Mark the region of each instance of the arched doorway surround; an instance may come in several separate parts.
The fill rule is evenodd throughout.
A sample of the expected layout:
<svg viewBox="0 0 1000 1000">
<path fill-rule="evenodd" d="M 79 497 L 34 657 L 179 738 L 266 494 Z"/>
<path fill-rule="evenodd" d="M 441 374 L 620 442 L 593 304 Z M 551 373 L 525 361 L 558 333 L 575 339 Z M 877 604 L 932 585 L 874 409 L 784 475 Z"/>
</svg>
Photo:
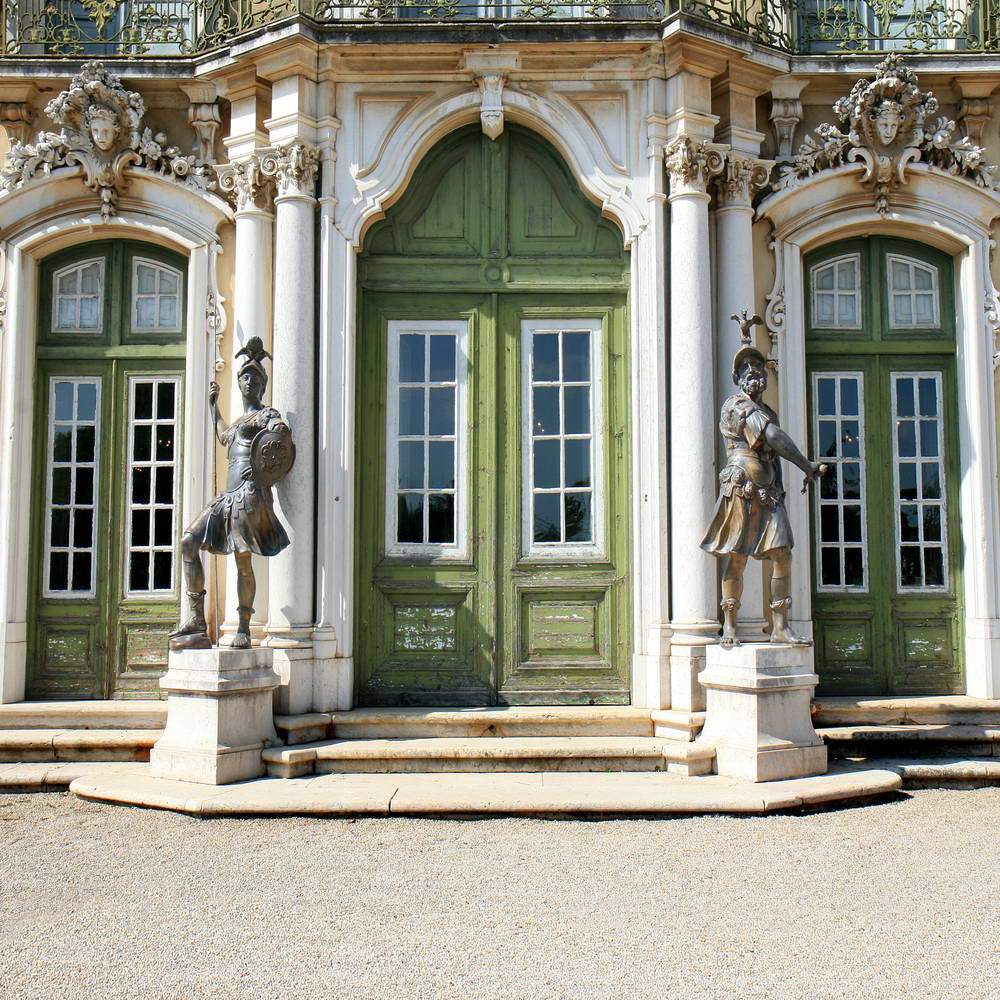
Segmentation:
<svg viewBox="0 0 1000 1000">
<path fill-rule="evenodd" d="M 836 241 L 875 234 L 935 247 L 953 259 L 959 440 L 959 503 L 963 540 L 960 563 L 964 587 L 963 645 L 966 668 L 966 694 L 979 697 L 1000 697 L 1000 503 L 996 488 L 998 463 L 995 380 L 1000 304 L 991 274 L 991 225 L 1000 212 L 1000 197 L 994 192 L 922 163 L 910 163 L 906 182 L 893 193 L 891 205 L 884 217 L 873 211 L 871 190 L 860 183 L 864 168 L 860 163 L 822 171 L 799 183 L 770 195 L 759 207 L 758 216 L 774 225 L 775 282 L 768 298 L 767 321 L 773 334 L 778 365 L 779 410 L 783 425 L 797 439 L 808 440 L 806 360 L 806 288 L 802 258 L 809 252 Z M 807 503 L 796 495 L 791 497 L 790 513 L 801 554 L 793 568 L 794 603 L 801 628 L 812 632 L 810 561 L 806 553 L 812 536 Z"/>
<path fill-rule="evenodd" d="M 224 363 L 220 351 L 226 318 L 216 279 L 216 260 L 222 249 L 218 228 L 232 220 L 232 211 L 221 199 L 136 168 L 131 174 L 129 189 L 121 195 L 115 217 L 103 219 L 93 196 L 82 188 L 80 168 L 66 168 L 32 180 L 0 200 L 0 228 L 5 238 L 2 246 L 2 347 L 0 351 L 0 410 L 5 446 L 0 455 L 0 542 L 9 556 L 0 563 L 0 703 L 24 699 L 26 675 L 32 444 L 33 439 L 36 312 L 39 267 L 43 258 L 88 241 L 135 240 L 173 250 L 187 258 L 187 289 L 184 301 L 186 340 L 184 380 L 187 385 L 205 386 Z M 195 391 L 185 409 L 181 435 L 185 460 L 180 491 L 182 521 L 186 522 L 206 504 L 211 486 L 212 453 L 206 397 Z"/>
</svg>

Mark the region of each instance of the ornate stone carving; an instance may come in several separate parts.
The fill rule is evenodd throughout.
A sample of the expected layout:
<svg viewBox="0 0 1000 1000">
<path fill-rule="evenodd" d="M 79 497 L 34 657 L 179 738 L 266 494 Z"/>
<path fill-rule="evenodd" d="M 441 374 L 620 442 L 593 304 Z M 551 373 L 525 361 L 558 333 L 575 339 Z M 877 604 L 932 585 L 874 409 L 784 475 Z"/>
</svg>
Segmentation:
<svg viewBox="0 0 1000 1000">
<path fill-rule="evenodd" d="M 803 113 L 802 102 L 797 98 L 776 98 L 772 100 L 770 120 L 773 124 L 777 143 L 777 156 L 779 160 L 789 160 L 793 158 L 794 140 L 795 133 L 802 119 Z"/>
<path fill-rule="evenodd" d="M 206 318 L 208 330 L 215 340 L 216 356 L 213 366 L 217 372 L 225 369 L 225 360 L 222 354 L 222 343 L 227 321 L 227 316 L 224 304 L 226 300 L 219 290 L 217 271 L 217 258 L 224 252 L 220 243 L 212 242 L 208 249 L 208 293 L 206 303 Z"/>
<path fill-rule="evenodd" d="M 222 192 L 230 196 L 235 204 L 237 212 L 257 211 L 270 211 L 274 186 L 272 178 L 264 173 L 260 156 L 254 153 L 244 160 L 228 164 L 218 169 L 219 186 Z"/>
<path fill-rule="evenodd" d="M 896 186 L 906 183 L 909 164 L 922 162 L 968 179 L 978 185 L 993 189 L 992 167 L 984 163 L 985 151 L 967 138 L 954 136 L 955 122 L 942 116 L 933 125 L 927 122 L 939 109 L 937 98 L 931 93 L 918 90 L 916 76 L 894 52 L 877 66 L 875 80 L 859 79 L 848 96 L 837 101 L 833 109 L 840 121 L 850 127 L 846 133 L 833 124 L 822 124 L 800 147 L 791 164 L 784 166 L 777 187 L 787 188 L 820 171 L 859 161 L 866 167 L 861 181 L 874 186 L 876 210 L 882 215 L 888 213 L 890 194 Z"/>
<path fill-rule="evenodd" d="M 314 197 L 316 178 L 320 160 L 319 150 L 312 146 L 299 141 L 267 151 L 261 158 L 260 167 L 263 175 L 275 178 L 279 197 L 295 196 L 306 197 Z"/>
<path fill-rule="evenodd" d="M 208 102 L 192 102 L 189 108 L 188 121 L 196 136 L 195 154 L 205 162 L 211 164 L 215 163 L 215 137 L 222 123 L 217 100 Z"/>
<path fill-rule="evenodd" d="M 782 241 L 775 239 L 769 242 L 769 250 L 773 253 L 775 264 L 775 275 L 771 291 L 766 295 L 767 303 L 765 314 L 765 328 L 770 338 L 771 346 L 768 366 L 770 370 L 777 371 L 780 340 L 786 329 L 786 313 L 784 271 L 784 245 Z"/>
<path fill-rule="evenodd" d="M 664 150 L 665 165 L 669 175 L 672 187 L 680 187 L 704 192 L 709 181 L 722 173 L 725 166 L 725 147 L 708 141 L 696 141 L 684 135 L 676 137 L 668 143 Z"/>
<path fill-rule="evenodd" d="M 965 98 L 961 103 L 957 117 L 957 121 L 964 130 L 969 139 L 977 145 L 984 145 L 984 130 L 992 115 L 992 110 L 989 98 Z"/>
<path fill-rule="evenodd" d="M 100 196 L 102 216 L 106 219 L 114 215 L 119 195 L 127 186 L 126 170 L 135 167 L 155 172 L 203 190 L 212 190 L 216 183 L 212 169 L 193 155 L 185 155 L 176 147 L 166 145 L 166 136 L 144 126 L 145 104 L 140 94 L 125 89 L 119 77 L 109 71 L 98 61 L 84 65 L 69 87 L 47 105 L 46 114 L 63 129 L 58 133 L 40 132 L 33 144 L 17 142 L 10 149 L 6 166 L 0 174 L 0 182 L 5 190 L 13 191 L 39 174 L 48 174 L 54 169 L 79 165 L 84 170 L 84 183 Z"/>
<path fill-rule="evenodd" d="M 481 107 L 480 118 L 483 133 L 492 140 L 496 140 L 503 132 L 505 120 L 502 99 L 503 90 L 507 78 L 501 73 L 486 73 L 476 79 L 481 95 Z"/>
<path fill-rule="evenodd" d="M 31 135 L 32 124 L 31 107 L 27 102 L 0 102 L 0 124 L 4 129 L 10 141 L 11 146 L 27 143 Z"/>
<path fill-rule="evenodd" d="M 720 200 L 723 204 L 739 204 L 749 206 L 754 193 L 767 185 L 774 164 L 731 152 L 727 155 L 723 171 L 716 182 Z"/>
</svg>

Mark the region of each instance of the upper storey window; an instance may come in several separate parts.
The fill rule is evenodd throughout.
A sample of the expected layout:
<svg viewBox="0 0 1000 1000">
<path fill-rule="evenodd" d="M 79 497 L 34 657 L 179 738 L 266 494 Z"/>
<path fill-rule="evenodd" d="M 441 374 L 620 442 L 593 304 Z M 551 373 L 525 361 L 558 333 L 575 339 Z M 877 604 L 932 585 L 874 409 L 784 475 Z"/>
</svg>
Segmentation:
<svg viewBox="0 0 1000 1000">
<path fill-rule="evenodd" d="M 180 332 L 182 282 L 182 273 L 176 269 L 145 258 L 135 257 L 133 261 L 132 286 L 132 331 L 139 332 L 175 333 Z"/>
<path fill-rule="evenodd" d="M 862 316 L 860 267 L 860 254 L 849 254 L 814 266 L 811 273 L 812 303 L 812 327 L 855 330 L 861 328 Z"/>
<path fill-rule="evenodd" d="M 938 269 L 932 265 L 911 258 L 890 254 L 886 258 L 887 264 L 890 313 L 890 326 L 895 329 L 918 328 L 936 328 L 940 326 L 939 286 Z"/>
<path fill-rule="evenodd" d="M 103 323 L 103 312 L 105 269 L 104 258 L 83 261 L 58 270 L 53 277 L 53 331 L 61 333 L 85 332 L 92 333 L 100 331 Z"/>
</svg>

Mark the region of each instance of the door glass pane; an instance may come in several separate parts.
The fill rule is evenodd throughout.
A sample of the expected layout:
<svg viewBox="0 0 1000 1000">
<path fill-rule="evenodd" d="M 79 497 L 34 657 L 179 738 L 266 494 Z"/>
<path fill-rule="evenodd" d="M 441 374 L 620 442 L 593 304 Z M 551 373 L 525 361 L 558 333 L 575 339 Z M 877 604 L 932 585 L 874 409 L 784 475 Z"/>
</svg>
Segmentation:
<svg viewBox="0 0 1000 1000">
<path fill-rule="evenodd" d="M 529 323 L 524 323 L 524 390 L 523 395 L 524 456 L 525 550 L 537 554 L 558 552 L 561 546 L 596 545 L 594 517 L 597 430 L 595 364 L 599 327 L 534 330 Z"/>
<path fill-rule="evenodd" d="M 810 274 L 810 284 L 812 291 L 812 326 L 833 329 L 860 329 L 861 323 L 860 254 L 852 254 L 819 264 L 812 268 Z"/>
<path fill-rule="evenodd" d="M 46 597 L 92 597 L 96 594 L 95 565 L 95 527 L 98 517 L 93 486 L 96 476 L 99 458 L 95 443 L 99 438 L 99 404 L 101 381 L 99 377 L 69 378 L 55 376 L 49 379 L 49 420 L 46 465 L 47 475 L 45 557 L 43 590 Z"/>
<path fill-rule="evenodd" d="M 181 300 L 183 283 L 181 273 L 173 268 L 158 262 L 141 258 L 134 258 L 132 264 L 132 290 L 131 327 L 133 332 L 179 333 L 181 329 L 182 304 Z"/>
<path fill-rule="evenodd" d="M 104 259 L 100 258 L 68 266 L 55 272 L 52 287 L 52 331 L 59 333 L 77 332 L 94 334 L 101 331 L 103 318 Z"/>
<path fill-rule="evenodd" d="M 890 309 L 890 327 L 895 328 L 906 328 L 937 327 L 940 322 L 938 283 L 938 270 L 933 266 L 917 260 L 890 254 L 887 258 L 887 275 Z"/>
<path fill-rule="evenodd" d="M 466 374 L 466 323 L 465 322 L 390 323 L 388 380 L 387 465 L 386 543 L 388 553 L 407 551 L 416 546 L 459 547 L 461 526 L 459 484 L 463 482 L 464 397 Z"/>
<path fill-rule="evenodd" d="M 126 500 L 128 512 L 125 570 L 125 591 L 130 596 L 174 593 L 176 571 L 176 553 L 175 549 L 178 479 L 176 439 L 179 386 L 178 377 L 137 376 L 129 379 L 128 459 L 130 471 Z"/>
<path fill-rule="evenodd" d="M 894 437 L 894 491 L 896 512 L 897 588 L 904 591 L 935 589 L 942 590 L 947 587 L 947 515 L 944 487 L 942 404 L 942 378 L 939 372 L 893 372 L 890 376 Z"/>
<path fill-rule="evenodd" d="M 864 433 L 864 377 L 862 372 L 818 372 L 813 374 L 813 434 L 820 460 L 831 467 L 821 482 L 816 502 L 815 543 L 817 547 L 818 591 L 867 591 L 867 511 Z"/>
</svg>

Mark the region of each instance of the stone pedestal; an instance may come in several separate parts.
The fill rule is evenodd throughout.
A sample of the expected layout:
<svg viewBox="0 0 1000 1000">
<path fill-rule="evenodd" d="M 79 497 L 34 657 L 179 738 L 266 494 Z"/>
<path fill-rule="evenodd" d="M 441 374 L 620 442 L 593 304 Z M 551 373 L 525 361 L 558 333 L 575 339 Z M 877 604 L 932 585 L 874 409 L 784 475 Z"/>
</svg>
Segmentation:
<svg viewBox="0 0 1000 1000">
<path fill-rule="evenodd" d="M 811 697 L 818 679 L 814 672 L 812 647 L 757 643 L 726 649 L 716 644 L 707 648 L 705 669 L 698 678 L 706 690 L 707 718 L 699 740 L 716 748 L 716 771 L 720 774 L 755 782 L 804 777 L 826 773 L 828 751 L 812 725 L 810 710 Z"/>
<path fill-rule="evenodd" d="M 272 651 L 266 648 L 236 649 L 223 647 L 205 650 L 189 650 L 169 653 L 168 670 L 159 684 L 168 694 L 168 716 L 164 733 L 150 752 L 150 774 L 156 777 L 219 785 L 262 776 L 266 772 L 260 753 L 265 746 L 280 745 L 273 723 L 273 692 L 280 682 L 272 664 Z"/>
</svg>

